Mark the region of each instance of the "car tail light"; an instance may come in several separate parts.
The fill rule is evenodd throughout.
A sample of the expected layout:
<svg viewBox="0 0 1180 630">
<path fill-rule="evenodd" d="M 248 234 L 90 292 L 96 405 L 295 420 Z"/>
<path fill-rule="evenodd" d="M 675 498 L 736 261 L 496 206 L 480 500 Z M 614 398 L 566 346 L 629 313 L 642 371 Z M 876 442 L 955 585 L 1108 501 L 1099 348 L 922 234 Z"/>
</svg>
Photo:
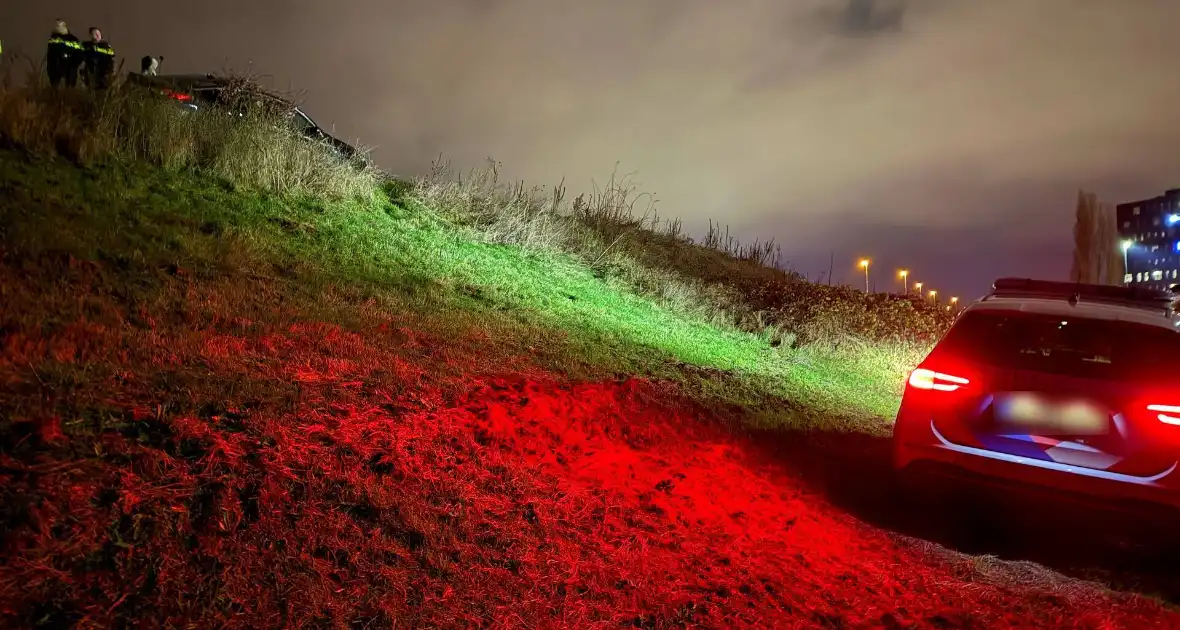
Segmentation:
<svg viewBox="0 0 1180 630">
<path fill-rule="evenodd" d="M 164 95 L 179 101 L 187 102 L 192 100 L 192 95 L 187 93 L 179 92 L 168 90 L 163 90 Z"/>
<path fill-rule="evenodd" d="M 1180 406 L 1151 404 L 1147 406 L 1147 410 L 1157 414 L 1157 418 L 1161 423 L 1180 426 Z"/>
<path fill-rule="evenodd" d="M 910 375 L 908 382 L 909 387 L 921 390 L 949 392 L 957 391 L 970 383 L 969 379 L 962 377 L 918 367 Z"/>
</svg>

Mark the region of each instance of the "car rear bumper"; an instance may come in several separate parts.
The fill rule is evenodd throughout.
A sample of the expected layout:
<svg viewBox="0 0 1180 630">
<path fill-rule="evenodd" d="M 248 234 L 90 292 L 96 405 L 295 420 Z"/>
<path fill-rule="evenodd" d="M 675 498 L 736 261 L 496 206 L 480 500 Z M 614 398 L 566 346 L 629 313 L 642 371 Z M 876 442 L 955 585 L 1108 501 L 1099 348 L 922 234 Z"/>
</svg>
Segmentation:
<svg viewBox="0 0 1180 630">
<path fill-rule="evenodd" d="M 894 436 L 894 467 L 899 470 L 917 471 L 934 476 L 958 478 L 962 480 L 991 486 L 1008 487 L 1023 493 L 1048 492 L 1055 498 L 1100 504 L 1104 506 L 1137 511 L 1154 505 L 1180 509 L 1180 473 L 1175 465 L 1163 473 L 1149 477 L 1138 477 L 1019 457 L 953 444 L 940 436 L 928 419 L 913 419 L 906 421 L 899 417 Z"/>
</svg>

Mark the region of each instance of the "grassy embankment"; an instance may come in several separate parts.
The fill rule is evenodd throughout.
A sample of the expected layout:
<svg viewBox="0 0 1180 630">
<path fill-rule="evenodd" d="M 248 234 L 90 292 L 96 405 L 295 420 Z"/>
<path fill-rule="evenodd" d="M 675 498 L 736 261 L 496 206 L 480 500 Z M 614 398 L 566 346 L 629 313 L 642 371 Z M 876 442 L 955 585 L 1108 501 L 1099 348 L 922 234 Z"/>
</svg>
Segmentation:
<svg viewBox="0 0 1180 630">
<path fill-rule="evenodd" d="M 918 545 L 869 525 L 834 504 L 817 469 L 784 454 L 816 450 L 768 427 L 886 433 L 904 373 L 943 323 L 943 314 L 908 301 L 809 284 L 766 265 L 774 246 L 739 247 L 714 235 L 694 245 L 671 224 L 631 216 L 637 196 L 620 181 L 566 204 L 562 193 L 499 185 L 490 169 L 455 182 L 441 177 L 394 183 L 363 167 L 346 164 L 261 119 L 181 114 L 169 104 L 118 91 L 105 100 L 8 88 L 0 93 L 0 382 L 0 617 L 6 625 L 115 627 L 126 624 L 210 627 L 738 627 L 1146 627 L 1167 621 L 1160 605 L 1042 571 L 1027 571 Z M 819 468 L 849 470 L 869 492 L 881 487 L 871 462 L 850 459 Z"/>
<path fill-rule="evenodd" d="M 122 93 L 103 102 L 10 92 L 1 106 L 2 134 L 15 149 L 2 157 L 3 179 L 13 182 L 6 205 L 7 243 L 31 253 L 59 251 L 85 258 L 134 253 L 141 268 L 219 269 L 282 277 L 275 270 L 297 274 L 306 291 L 348 287 L 405 312 L 446 323 L 449 330 L 483 330 L 493 343 L 530 344 L 558 372 L 574 375 L 609 372 L 652 374 L 681 381 L 700 396 L 758 410 L 747 419 L 764 426 L 839 426 L 885 432 L 905 373 L 946 319 L 923 303 L 811 284 L 765 265 L 774 249 L 762 243 L 745 248 L 709 235 L 703 247 L 679 233 L 678 224 L 633 215 L 634 204 L 645 199 L 619 180 L 567 204 L 562 188 L 546 191 L 502 185 L 491 168 L 456 181 L 439 175 L 408 183 L 383 180 L 376 172 L 338 163 L 328 153 L 257 120 L 231 120 L 212 115 L 180 116 L 166 104 Z"/>
</svg>

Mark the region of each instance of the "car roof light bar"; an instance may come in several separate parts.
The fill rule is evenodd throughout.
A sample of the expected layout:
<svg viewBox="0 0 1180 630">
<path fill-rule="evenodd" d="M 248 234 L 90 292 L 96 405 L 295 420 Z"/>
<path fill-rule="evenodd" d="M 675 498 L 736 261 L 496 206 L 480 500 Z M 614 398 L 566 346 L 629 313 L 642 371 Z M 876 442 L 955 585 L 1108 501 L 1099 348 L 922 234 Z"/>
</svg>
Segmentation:
<svg viewBox="0 0 1180 630">
<path fill-rule="evenodd" d="M 1074 305 L 1080 302 L 1099 303 L 1160 310 L 1171 316 L 1175 295 L 1171 290 L 1148 289 L 1140 287 L 1126 287 L 1028 279 L 1024 278 L 1002 278 L 995 281 L 992 292 L 984 299 L 998 297 L 1022 297 L 1065 300 Z"/>
</svg>

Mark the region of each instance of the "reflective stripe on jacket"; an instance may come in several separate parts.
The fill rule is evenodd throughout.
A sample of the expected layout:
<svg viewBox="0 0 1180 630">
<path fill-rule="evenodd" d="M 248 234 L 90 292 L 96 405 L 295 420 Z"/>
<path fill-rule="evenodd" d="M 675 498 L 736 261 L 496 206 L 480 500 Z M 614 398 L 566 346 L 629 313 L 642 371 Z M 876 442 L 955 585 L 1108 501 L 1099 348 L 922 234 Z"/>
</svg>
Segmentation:
<svg viewBox="0 0 1180 630">
<path fill-rule="evenodd" d="M 55 45 L 60 45 L 68 48 L 75 49 L 80 51 L 83 50 L 83 44 L 75 39 L 66 39 L 60 36 L 54 36 L 50 37 L 48 44 L 52 46 Z M 113 49 L 111 53 L 113 56 Z"/>
</svg>

